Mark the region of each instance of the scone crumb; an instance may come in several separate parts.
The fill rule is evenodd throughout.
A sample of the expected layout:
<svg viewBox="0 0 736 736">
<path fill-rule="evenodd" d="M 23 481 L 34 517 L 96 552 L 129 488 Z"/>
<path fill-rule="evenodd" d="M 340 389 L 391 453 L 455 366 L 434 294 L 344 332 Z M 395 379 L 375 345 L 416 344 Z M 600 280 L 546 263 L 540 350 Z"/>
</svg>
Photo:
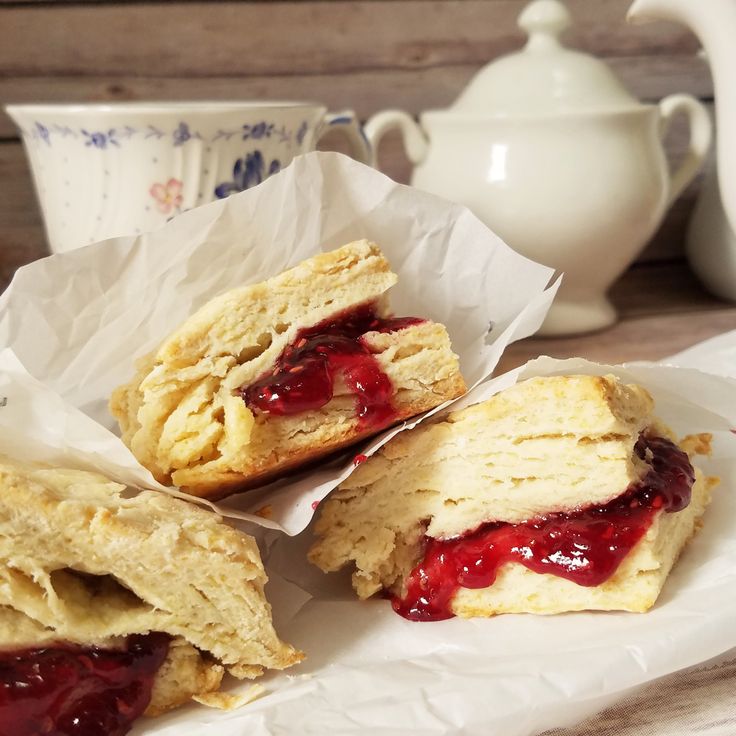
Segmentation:
<svg viewBox="0 0 736 736">
<path fill-rule="evenodd" d="M 701 433 L 684 436 L 680 441 L 678 445 L 690 455 L 699 455 L 710 456 L 712 452 L 711 444 L 712 440 L 712 434 L 708 433 Z"/>
<path fill-rule="evenodd" d="M 266 519 L 270 519 L 273 514 L 273 510 L 271 505 L 268 504 L 263 506 L 254 512 L 259 517 Z"/>
<path fill-rule="evenodd" d="M 710 491 L 721 483 L 721 478 L 718 476 L 705 476 L 704 481 Z"/>
<path fill-rule="evenodd" d="M 257 684 L 253 684 L 243 693 L 234 694 L 218 692 L 206 693 L 199 695 L 194 695 L 191 699 L 203 705 L 221 710 L 230 711 L 237 709 L 253 701 L 265 693 L 266 689 L 263 685 Z"/>
</svg>

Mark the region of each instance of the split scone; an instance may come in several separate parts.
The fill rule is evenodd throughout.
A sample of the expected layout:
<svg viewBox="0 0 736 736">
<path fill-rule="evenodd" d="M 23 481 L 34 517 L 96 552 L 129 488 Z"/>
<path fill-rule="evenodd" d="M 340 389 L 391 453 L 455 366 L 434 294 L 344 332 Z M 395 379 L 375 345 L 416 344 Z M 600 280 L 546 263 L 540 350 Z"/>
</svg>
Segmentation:
<svg viewBox="0 0 736 736">
<path fill-rule="evenodd" d="M 94 473 L 27 465 L 0 458 L 0 689 L 0 732 L 20 736 L 43 733 L 124 734 L 137 715 L 155 715 L 194 698 L 214 705 L 231 697 L 216 692 L 226 671 L 238 678 L 254 678 L 267 669 L 283 669 L 301 660 L 302 654 L 277 638 L 263 588 L 267 580 L 255 540 L 225 524 L 217 515 L 161 493 L 144 492 L 130 498 L 125 487 Z M 84 724 L 75 730 L 66 728 L 72 722 Z"/>
<path fill-rule="evenodd" d="M 264 483 L 285 471 L 336 450 L 462 394 L 466 388 L 444 326 L 418 318 L 390 318 L 385 292 L 398 281 L 376 244 L 359 241 L 312 258 L 266 282 L 235 289 L 214 298 L 177 329 L 156 351 L 141 361 L 133 381 L 115 390 L 110 406 L 121 427 L 123 439 L 137 457 L 161 482 L 172 483 L 197 496 L 215 498 Z"/>
<path fill-rule="evenodd" d="M 620 384 L 614 376 L 561 376 L 530 379 L 470 407 L 398 435 L 362 465 L 321 505 L 310 560 L 327 572 L 354 563 L 353 585 L 361 599 L 383 590 L 390 594 L 395 610 L 411 620 L 435 620 L 457 615 L 466 617 L 511 612 L 553 613 L 589 609 L 643 611 L 653 605 L 675 560 L 695 530 L 710 499 L 710 489 L 717 481 L 692 468 L 688 454 L 709 452 L 709 435 L 690 436 L 677 445 L 666 427 L 652 416 L 653 400 L 641 386 Z"/>
</svg>

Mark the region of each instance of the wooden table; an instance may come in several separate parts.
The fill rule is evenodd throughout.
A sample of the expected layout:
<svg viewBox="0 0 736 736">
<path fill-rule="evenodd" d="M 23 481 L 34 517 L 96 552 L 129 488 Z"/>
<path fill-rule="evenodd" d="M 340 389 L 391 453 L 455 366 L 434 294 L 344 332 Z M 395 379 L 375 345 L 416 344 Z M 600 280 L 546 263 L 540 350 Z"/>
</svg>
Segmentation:
<svg viewBox="0 0 736 736">
<path fill-rule="evenodd" d="M 617 324 L 607 330 L 586 335 L 560 338 L 546 338 L 534 337 L 512 344 L 501 359 L 497 372 L 504 372 L 540 355 L 564 358 L 577 356 L 600 362 L 615 363 L 636 360 L 658 360 L 725 331 L 736 329 L 736 304 L 721 301 L 705 292 L 683 261 L 636 264 L 614 287 L 611 296 L 621 318 Z"/>
<path fill-rule="evenodd" d="M 694 736 L 733 736 L 736 732 L 736 649 L 717 659 L 655 681 L 627 695 L 617 704 L 571 728 L 549 730 L 539 736 Z"/>
</svg>

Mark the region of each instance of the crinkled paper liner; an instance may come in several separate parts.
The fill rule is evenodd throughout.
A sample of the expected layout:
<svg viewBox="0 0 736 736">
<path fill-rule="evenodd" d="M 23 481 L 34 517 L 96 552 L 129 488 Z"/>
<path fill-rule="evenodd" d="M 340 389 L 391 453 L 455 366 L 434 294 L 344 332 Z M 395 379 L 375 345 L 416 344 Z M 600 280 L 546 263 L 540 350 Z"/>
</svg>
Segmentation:
<svg viewBox="0 0 736 736">
<path fill-rule="evenodd" d="M 8 407 L 0 415 L 0 434 L 29 459 L 97 468 L 122 483 L 163 490 L 120 442 L 106 404 L 113 389 L 132 378 L 134 360 L 156 348 L 169 333 L 206 301 L 225 290 L 271 277 L 313 255 L 365 237 L 379 244 L 400 280 L 390 293 L 395 314 L 425 316 L 446 325 L 469 385 L 489 377 L 508 343 L 534 333 L 544 319 L 558 284 L 548 287 L 553 271 L 516 254 L 465 208 L 394 182 L 378 172 L 339 154 L 313 153 L 295 159 L 288 168 L 251 190 L 182 214 L 156 232 L 135 238 L 118 238 L 46 258 L 21 268 L 0 300 L 0 371 L 6 375 L 3 397 Z M 217 504 L 219 513 L 296 534 L 307 527 L 315 504 L 352 472 L 355 453 L 370 455 L 392 435 L 421 418 L 384 433 L 335 462 Z M 13 406 L 28 415 L 20 425 L 12 414 Z"/>
<path fill-rule="evenodd" d="M 471 734 L 479 736 L 530 736 L 555 726 L 570 725 L 612 703 L 634 687 L 736 647 L 736 379 L 706 374 L 697 370 L 646 364 L 604 366 L 577 359 L 563 361 L 541 358 L 476 388 L 459 404 L 474 403 L 522 379 L 538 375 L 588 373 L 613 374 L 646 387 L 655 398 L 657 414 L 678 433 L 713 432 L 713 457 L 697 463 L 708 473 L 723 478 L 704 519 L 704 527 L 685 550 L 652 610 L 645 614 L 594 612 L 551 616 L 505 615 L 493 618 L 419 623 L 406 621 L 393 612 L 388 601 L 379 598 L 361 602 L 352 595 L 348 574 L 325 575 L 304 561 L 311 539 L 310 529 L 294 539 L 265 531 L 261 544 L 271 580 L 267 588 L 279 634 L 308 653 L 305 662 L 287 672 L 267 675 L 262 681 L 268 693 L 239 712 L 223 714 L 188 708 L 151 723 L 142 723 L 135 733 L 162 736 L 234 736 L 242 734 Z M 736 377 L 735 364 L 728 371 Z"/>
<path fill-rule="evenodd" d="M 48 258 L 20 269 L 0 303 L 0 451 L 24 459 L 95 469 L 130 486 L 162 489 L 119 440 L 106 406 L 111 389 L 130 378 L 134 359 L 155 347 L 172 329 L 209 298 L 231 287 L 268 278 L 316 252 L 365 236 L 378 242 L 401 278 L 391 297 L 397 314 L 418 314 L 446 323 L 469 385 L 487 380 L 507 343 L 533 333 L 542 322 L 556 287 L 547 288 L 553 272 L 512 252 L 465 209 L 394 183 L 375 172 L 334 154 L 310 154 L 252 191 L 183 214 L 160 231 L 140 238 L 118 239 Z M 291 537 L 263 529 L 258 532 L 271 580 L 267 588 L 279 633 L 309 655 L 297 668 L 263 677 L 266 695 L 230 714 L 192 705 L 155 720 L 143 719 L 132 732 L 175 736 L 334 733 L 527 735 L 583 718 L 632 687 L 713 656 L 736 645 L 736 436 L 736 373 L 733 337 L 677 356 L 692 366 L 705 365 L 721 376 L 672 367 L 633 365 L 623 368 L 545 358 L 480 385 L 454 406 L 478 401 L 524 377 L 549 373 L 610 372 L 645 385 L 656 398 L 658 414 L 679 433 L 714 432 L 714 455 L 703 468 L 723 478 L 701 532 L 687 548 L 653 610 L 647 614 L 577 613 L 546 618 L 525 615 L 419 624 L 398 618 L 385 600 L 356 601 L 344 574 L 325 576 L 304 561 L 311 532 Z M 309 524 L 313 506 L 351 470 L 350 460 L 259 492 L 243 494 L 220 510 L 238 519 L 257 509 L 267 497 L 276 523 L 293 535 Z M 359 450 L 369 455 L 388 435 Z"/>
</svg>

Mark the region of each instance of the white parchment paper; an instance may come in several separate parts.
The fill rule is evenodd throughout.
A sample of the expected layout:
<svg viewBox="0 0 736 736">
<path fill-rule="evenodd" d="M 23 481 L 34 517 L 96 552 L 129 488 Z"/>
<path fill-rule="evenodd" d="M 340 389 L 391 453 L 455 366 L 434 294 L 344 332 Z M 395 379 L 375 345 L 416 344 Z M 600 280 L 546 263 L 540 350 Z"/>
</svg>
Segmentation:
<svg viewBox="0 0 736 736">
<path fill-rule="evenodd" d="M 133 478 L 139 486 L 160 488 L 117 439 L 107 403 L 112 390 L 132 377 L 134 360 L 155 348 L 169 333 L 206 301 L 229 288 L 264 280 L 319 252 L 362 238 L 372 239 L 382 247 L 400 281 L 390 294 L 395 314 L 424 316 L 446 324 L 469 386 L 489 376 L 507 343 L 533 333 L 543 320 L 557 287 L 546 288 L 554 272 L 515 253 L 466 209 L 394 182 L 378 172 L 339 154 L 313 153 L 296 159 L 289 167 L 254 189 L 182 214 L 159 231 L 136 238 L 119 238 L 43 259 L 20 269 L 0 300 L 0 342 L 41 386 L 25 396 L 36 404 L 28 412 L 23 432 L 28 439 L 45 437 L 46 403 L 53 401 L 56 423 L 67 422 L 66 457 L 84 466 L 91 445 L 96 458 L 104 456 L 112 478 Z M 331 464 L 218 505 L 223 513 L 296 533 L 310 523 L 314 505 L 352 471 L 355 452 L 370 454 L 398 428 Z M 7 436 L 13 433 L 10 410 L 0 414 Z M 271 522 L 249 515 L 268 505 Z M 49 461 L 58 458 L 58 446 Z"/>
<path fill-rule="evenodd" d="M 542 358 L 475 389 L 463 402 L 478 401 L 524 377 L 575 373 L 610 374 L 645 385 L 655 397 L 658 414 L 680 434 L 710 430 L 714 435 L 714 457 L 698 464 L 723 479 L 706 514 L 703 529 L 687 547 L 654 608 L 646 614 L 606 613 L 574 613 L 556 616 L 508 615 L 487 619 L 413 623 L 396 616 L 386 600 L 357 601 L 352 595 L 347 575 L 324 575 L 303 561 L 311 540 L 309 531 L 295 538 L 268 534 L 262 545 L 271 580 L 266 591 L 273 604 L 280 635 L 306 651 L 309 659 L 291 671 L 264 678 L 268 694 L 234 713 L 214 713 L 194 706 L 151 722 L 141 722 L 135 733 L 162 736 L 239 736 L 243 734 L 471 734 L 481 736 L 530 736 L 551 727 L 571 724 L 603 707 L 634 686 L 714 656 L 736 645 L 736 434 L 736 380 L 688 369 L 642 364 L 626 367 L 602 366 L 577 359 L 564 361 Z"/>
<path fill-rule="evenodd" d="M 703 371 L 726 376 L 736 377 L 736 330 L 732 330 L 709 339 L 695 345 L 662 361 L 667 364 L 696 368 Z"/>
<path fill-rule="evenodd" d="M 192 705 L 155 720 L 142 719 L 132 733 L 174 736 L 241 736 L 245 734 L 461 733 L 488 736 L 525 736 L 581 719 L 634 686 L 736 647 L 736 382 L 730 343 L 687 356 L 690 366 L 707 365 L 717 376 L 687 368 L 635 365 L 625 368 L 543 358 L 477 387 L 461 404 L 480 400 L 522 378 L 547 373 L 610 372 L 645 385 L 655 396 L 659 414 L 678 432 L 712 431 L 715 437 L 713 458 L 702 463 L 707 472 L 723 477 L 702 530 L 686 550 L 654 609 L 647 614 L 579 613 L 546 618 L 525 615 L 419 624 L 401 620 L 384 600 L 356 601 L 346 575 L 325 576 L 304 561 L 310 531 L 293 538 L 265 530 L 258 531 L 271 581 L 266 589 L 281 636 L 307 652 L 308 660 L 289 671 L 265 676 L 266 696 L 231 714 Z M 138 238 L 119 239 L 49 258 L 21 269 L 0 304 L 0 451 L 26 458 L 93 468 L 133 486 L 157 487 L 117 438 L 105 405 L 111 388 L 130 377 L 133 359 L 154 347 L 173 327 L 215 293 L 277 273 L 322 248 L 331 248 L 361 236 L 379 241 L 401 278 L 392 298 L 398 314 L 422 314 L 447 323 L 469 384 L 486 377 L 507 342 L 533 332 L 542 320 L 554 291 L 545 288 L 552 272 L 512 253 L 465 210 L 397 185 L 377 173 L 335 155 L 315 154 L 296 160 L 289 169 L 249 192 L 182 215 L 157 233 Z M 269 492 L 282 503 L 275 517 L 294 532 L 308 521 L 312 505 L 350 469 L 343 463 Z"/>
</svg>

